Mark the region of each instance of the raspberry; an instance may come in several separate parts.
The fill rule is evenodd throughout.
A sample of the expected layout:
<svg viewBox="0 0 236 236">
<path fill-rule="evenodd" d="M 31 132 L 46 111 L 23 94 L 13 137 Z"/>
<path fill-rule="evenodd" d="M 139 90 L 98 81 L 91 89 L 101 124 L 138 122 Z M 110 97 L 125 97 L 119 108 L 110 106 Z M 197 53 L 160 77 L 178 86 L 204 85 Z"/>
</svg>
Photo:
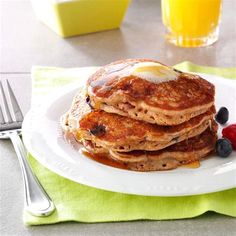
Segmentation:
<svg viewBox="0 0 236 236">
<path fill-rule="evenodd" d="M 222 130 L 222 136 L 225 138 L 229 139 L 231 142 L 234 150 L 236 150 L 236 124 L 233 124 L 228 126 Z"/>
</svg>

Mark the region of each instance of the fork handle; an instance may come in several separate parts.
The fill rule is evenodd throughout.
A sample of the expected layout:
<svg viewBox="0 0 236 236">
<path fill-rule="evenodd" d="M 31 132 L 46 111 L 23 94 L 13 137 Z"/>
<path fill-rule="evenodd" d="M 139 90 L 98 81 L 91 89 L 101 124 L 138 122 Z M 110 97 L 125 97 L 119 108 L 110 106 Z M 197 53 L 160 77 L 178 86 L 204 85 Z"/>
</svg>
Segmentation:
<svg viewBox="0 0 236 236">
<path fill-rule="evenodd" d="M 27 153 L 22 141 L 18 133 L 16 132 L 11 132 L 10 135 L 9 135 L 15 150 L 19 161 L 22 173 L 25 193 L 25 206 L 27 211 L 33 215 L 38 216 L 45 216 L 49 215 L 54 211 L 55 207 L 52 201 L 43 188 L 36 177 L 33 173 L 27 160 Z"/>
</svg>

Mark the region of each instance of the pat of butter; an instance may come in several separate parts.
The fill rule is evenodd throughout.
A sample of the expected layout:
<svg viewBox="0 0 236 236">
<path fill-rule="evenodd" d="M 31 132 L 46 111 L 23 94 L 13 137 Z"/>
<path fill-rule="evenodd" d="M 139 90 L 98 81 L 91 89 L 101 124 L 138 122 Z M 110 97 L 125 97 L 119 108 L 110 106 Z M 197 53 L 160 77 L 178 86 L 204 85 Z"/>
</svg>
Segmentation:
<svg viewBox="0 0 236 236">
<path fill-rule="evenodd" d="M 161 64 L 154 62 L 142 62 L 138 63 L 134 66 L 132 71 L 131 74 L 140 78 L 148 81 L 154 83 L 166 82 L 171 80 L 175 80 L 179 77 L 178 76 L 179 73 L 175 71 L 171 68 Z"/>
</svg>

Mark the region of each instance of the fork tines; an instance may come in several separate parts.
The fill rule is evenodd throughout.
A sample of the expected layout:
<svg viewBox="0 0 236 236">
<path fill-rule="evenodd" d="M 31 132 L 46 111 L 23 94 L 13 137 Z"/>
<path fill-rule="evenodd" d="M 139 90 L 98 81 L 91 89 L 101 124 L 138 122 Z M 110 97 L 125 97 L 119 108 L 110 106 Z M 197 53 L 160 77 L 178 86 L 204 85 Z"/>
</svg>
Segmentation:
<svg viewBox="0 0 236 236">
<path fill-rule="evenodd" d="M 20 107 L 13 92 L 9 82 L 10 81 L 6 80 L 6 87 L 5 92 L 3 85 L 1 81 L 0 82 L 1 99 L 2 101 L 0 104 L 0 130 L 6 129 L 17 128 L 15 127 L 20 128 L 21 124 L 23 120 L 23 115 L 21 111 Z M 6 98 L 10 97 L 9 98 L 9 99 Z M 13 127 L 12 125 L 13 123 Z M 3 127 L 4 125 L 4 129 Z"/>
</svg>

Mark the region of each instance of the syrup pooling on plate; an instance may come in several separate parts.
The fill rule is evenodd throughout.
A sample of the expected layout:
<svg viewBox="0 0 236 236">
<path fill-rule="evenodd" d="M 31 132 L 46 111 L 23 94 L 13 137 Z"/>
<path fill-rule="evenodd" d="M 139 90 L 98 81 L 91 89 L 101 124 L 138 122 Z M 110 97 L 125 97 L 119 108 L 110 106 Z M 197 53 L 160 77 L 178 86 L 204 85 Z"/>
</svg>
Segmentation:
<svg viewBox="0 0 236 236">
<path fill-rule="evenodd" d="M 109 154 L 97 154 L 89 152 L 84 148 L 81 148 L 80 150 L 80 154 L 81 153 L 87 157 L 88 157 L 93 160 L 102 164 L 117 168 L 122 169 L 128 169 L 126 165 L 123 163 L 122 163 L 115 161 L 109 157 Z"/>
</svg>

